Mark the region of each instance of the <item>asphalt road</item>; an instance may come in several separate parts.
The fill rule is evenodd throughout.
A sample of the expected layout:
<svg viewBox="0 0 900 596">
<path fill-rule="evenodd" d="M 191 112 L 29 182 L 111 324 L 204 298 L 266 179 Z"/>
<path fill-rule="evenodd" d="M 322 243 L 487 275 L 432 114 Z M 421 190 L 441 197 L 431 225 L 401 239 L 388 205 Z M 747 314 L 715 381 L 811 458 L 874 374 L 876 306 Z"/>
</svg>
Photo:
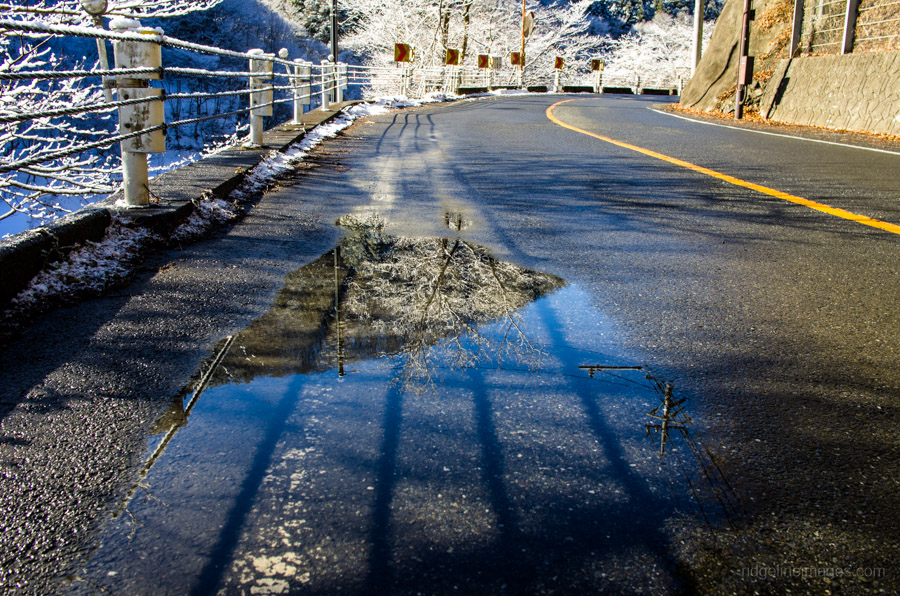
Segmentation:
<svg viewBox="0 0 900 596">
<path fill-rule="evenodd" d="M 678 576 L 646 581 L 642 589 L 664 593 L 681 589 L 721 592 L 845 589 L 854 593 L 899 588 L 900 443 L 896 436 L 900 377 L 900 236 L 749 189 L 558 125 L 545 113 L 558 95 L 482 99 L 397 111 L 362 121 L 318 151 L 308 166 L 261 199 L 242 221 L 207 241 L 150 256 L 129 288 L 45 316 L 0 357 L 3 378 L 0 495 L 0 587 L 13 592 L 47 592 L 85 565 L 113 506 L 133 482 L 154 423 L 221 339 L 244 328 L 268 309 L 287 274 L 329 252 L 343 233 L 332 223 L 346 213 L 377 213 L 386 220 L 386 232 L 397 237 L 446 237 L 445 212 L 460 214 L 473 224 L 458 235 L 489 249 L 497 258 L 562 278 L 585 294 L 590 307 L 610 322 L 608 337 L 631 361 L 646 363 L 682 392 L 741 502 L 742 515 L 712 526 L 670 520 L 666 558 Z M 649 110 L 654 99 L 605 96 L 558 105 L 552 114 L 568 125 L 783 192 L 892 224 L 900 224 L 900 156 L 701 125 Z M 571 584 L 537 571 L 535 583 L 518 587 L 532 592 L 591 588 L 589 578 Z M 619 584 L 641 577 L 639 565 Z M 614 564 L 629 569 L 627 554 Z"/>
</svg>

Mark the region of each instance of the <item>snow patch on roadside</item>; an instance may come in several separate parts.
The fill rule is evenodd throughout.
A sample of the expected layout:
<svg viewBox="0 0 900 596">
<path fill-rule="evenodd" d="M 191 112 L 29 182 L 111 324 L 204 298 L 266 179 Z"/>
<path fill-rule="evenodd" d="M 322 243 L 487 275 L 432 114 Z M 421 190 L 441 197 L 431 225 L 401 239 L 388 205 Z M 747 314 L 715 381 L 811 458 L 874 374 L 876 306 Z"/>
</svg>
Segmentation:
<svg viewBox="0 0 900 596">
<path fill-rule="evenodd" d="M 88 241 L 81 247 L 71 252 L 66 260 L 52 264 L 33 278 L 26 288 L 12 301 L 10 311 L 20 312 L 37 308 L 53 303 L 64 302 L 88 295 L 95 295 L 126 279 L 133 270 L 133 266 L 140 260 L 141 250 L 158 238 L 147 229 L 130 227 L 122 220 L 115 218 L 108 228 L 106 236 L 99 242 Z"/>
<path fill-rule="evenodd" d="M 213 228 L 238 218 L 242 212 L 241 207 L 235 203 L 226 201 L 209 194 L 205 194 L 200 199 L 193 201 L 194 208 L 190 216 L 175 229 L 170 236 L 169 241 L 177 243 L 191 241 L 200 238 Z"/>
</svg>

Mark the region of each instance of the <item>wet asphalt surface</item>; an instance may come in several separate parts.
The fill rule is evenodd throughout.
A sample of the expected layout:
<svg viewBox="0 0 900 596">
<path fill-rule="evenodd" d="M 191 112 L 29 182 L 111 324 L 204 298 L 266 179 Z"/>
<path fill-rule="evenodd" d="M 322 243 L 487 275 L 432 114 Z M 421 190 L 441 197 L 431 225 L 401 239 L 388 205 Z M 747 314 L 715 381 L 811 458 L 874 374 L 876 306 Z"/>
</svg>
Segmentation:
<svg viewBox="0 0 900 596">
<path fill-rule="evenodd" d="M 544 109 L 559 98 L 537 96 L 472 101 L 399 111 L 362 121 L 318 151 L 310 165 L 255 204 L 243 220 L 207 241 L 150 255 L 128 288 L 41 317 L 0 359 L 3 381 L 0 399 L 0 587 L 8 592 L 43 593 L 69 589 L 97 544 L 99 532 L 135 479 L 155 423 L 223 337 L 237 332 L 268 310 L 286 275 L 329 251 L 343 234 L 332 222 L 345 213 L 379 213 L 395 236 L 446 236 L 443 212 L 464 213 L 474 224 L 460 234 L 506 261 L 561 277 L 589 294 L 591 307 L 611 320 L 620 351 L 664 374 L 690 401 L 710 445 L 741 498 L 743 514 L 708 528 L 696 519 L 667 519 L 663 571 L 625 549 L 572 582 L 554 572 L 536 573 L 516 591 L 556 593 L 601 589 L 611 568 L 620 574 L 609 589 L 641 591 L 766 592 L 890 592 L 898 589 L 900 448 L 896 436 L 900 373 L 900 237 L 732 186 L 561 128 L 547 121 Z M 555 116 L 575 126 L 849 211 L 900 224 L 900 157 L 695 125 L 647 110 L 653 101 L 639 98 L 603 98 L 559 106 Z M 401 592 L 452 592 L 452 579 L 426 570 Z M 467 570 L 492 553 L 473 548 Z M 375 408 L 366 414 L 390 424 L 390 416 Z"/>
</svg>

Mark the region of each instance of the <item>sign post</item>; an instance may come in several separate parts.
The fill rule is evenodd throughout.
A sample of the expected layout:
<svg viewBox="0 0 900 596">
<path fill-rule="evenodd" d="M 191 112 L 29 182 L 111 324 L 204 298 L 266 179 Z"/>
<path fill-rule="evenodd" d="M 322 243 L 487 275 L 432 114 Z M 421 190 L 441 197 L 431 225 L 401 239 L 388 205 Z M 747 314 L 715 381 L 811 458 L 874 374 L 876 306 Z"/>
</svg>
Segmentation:
<svg viewBox="0 0 900 596">
<path fill-rule="evenodd" d="M 605 63 L 601 60 L 597 59 L 593 59 L 591 62 L 591 70 L 597 73 L 595 83 L 595 93 L 601 94 L 603 90 L 602 79 L 603 71 L 605 67 Z"/>
<path fill-rule="evenodd" d="M 519 70 L 519 86 L 524 88 L 525 45 L 526 39 L 533 32 L 534 20 L 535 17 L 534 12 L 527 12 L 526 5 L 526 0 L 522 0 L 522 29 L 520 58 L 518 62 Z"/>
<path fill-rule="evenodd" d="M 400 65 L 401 87 L 401 95 L 406 96 L 408 89 L 408 68 L 403 64 L 412 62 L 414 58 L 414 48 L 408 44 L 395 43 L 394 61 Z"/>
<path fill-rule="evenodd" d="M 752 78 L 753 60 L 748 58 L 750 21 L 752 21 L 751 0 L 744 0 L 741 33 L 739 51 L 739 64 L 738 81 L 735 96 L 735 119 L 741 119 L 743 115 L 743 105 L 745 86 L 749 83 Z"/>
<path fill-rule="evenodd" d="M 565 65 L 563 57 L 556 57 L 554 63 L 555 74 L 554 77 L 554 93 L 559 93 L 560 89 L 560 73 L 564 66 Z"/>
</svg>

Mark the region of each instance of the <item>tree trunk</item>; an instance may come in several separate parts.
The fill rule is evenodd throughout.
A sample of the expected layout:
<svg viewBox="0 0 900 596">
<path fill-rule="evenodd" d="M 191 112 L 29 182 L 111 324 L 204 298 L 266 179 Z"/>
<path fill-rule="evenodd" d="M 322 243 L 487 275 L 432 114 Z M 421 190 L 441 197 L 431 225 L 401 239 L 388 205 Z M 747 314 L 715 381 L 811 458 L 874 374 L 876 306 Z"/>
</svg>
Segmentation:
<svg viewBox="0 0 900 596">
<path fill-rule="evenodd" d="M 460 53 L 460 64 L 464 61 L 466 56 L 468 41 L 468 32 L 470 21 L 470 11 L 472 4 L 472 0 L 468 0 L 464 2 L 462 9 L 463 35 Z"/>
</svg>

